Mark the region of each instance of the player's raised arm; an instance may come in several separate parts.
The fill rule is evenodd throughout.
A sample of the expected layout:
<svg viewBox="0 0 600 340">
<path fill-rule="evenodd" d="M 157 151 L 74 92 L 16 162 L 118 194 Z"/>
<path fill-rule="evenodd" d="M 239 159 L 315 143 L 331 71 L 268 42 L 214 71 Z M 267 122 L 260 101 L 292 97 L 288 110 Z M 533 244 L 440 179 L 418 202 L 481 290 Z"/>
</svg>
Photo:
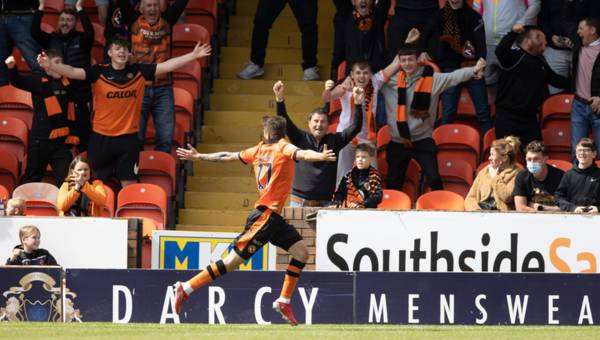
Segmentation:
<svg viewBox="0 0 600 340">
<path fill-rule="evenodd" d="M 298 150 L 296 153 L 296 160 L 303 161 L 313 162 L 326 161 L 336 161 L 336 156 L 333 150 L 327 148 L 327 145 L 325 144 L 322 152 L 318 152 L 311 150 Z"/>
<path fill-rule="evenodd" d="M 199 153 L 191 144 L 188 144 L 188 148 L 177 148 L 176 152 L 178 156 L 181 160 L 199 160 L 215 162 L 229 162 L 238 161 L 239 157 L 238 152 L 221 152 L 206 154 Z"/>
<path fill-rule="evenodd" d="M 86 80 L 86 75 L 84 69 L 80 68 L 73 67 L 69 65 L 64 64 L 61 62 L 52 62 L 45 52 L 42 52 L 37 58 L 38 64 L 45 70 L 50 70 L 55 72 L 63 76 L 71 79 L 80 80 Z"/>
</svg>

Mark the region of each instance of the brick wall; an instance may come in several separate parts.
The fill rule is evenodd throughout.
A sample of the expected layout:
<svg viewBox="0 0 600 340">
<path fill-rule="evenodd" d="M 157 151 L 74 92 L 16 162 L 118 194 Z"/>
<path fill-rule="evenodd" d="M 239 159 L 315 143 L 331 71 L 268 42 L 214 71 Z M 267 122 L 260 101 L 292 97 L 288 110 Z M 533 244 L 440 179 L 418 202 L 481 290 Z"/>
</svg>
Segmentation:
<svg viewBox="0 0 600 340">
<path fill-rule="evenodd" d="M 316 249 L 315 245 L 316 241 L 316 222 L 305 222 L 304 218 L 306 214 L 318 210 L 318 208 L 294 208 L 286 207 L 283 211 L 283 217 L 298 230 L 304 239 L 309 249 L 309 257 L 306 265 L 305 270 L 314 271 L 315 269 L 315 259 Z M 277 270 L 285 270 L 289 262 L 290 256 L 284 251 L 278 248 L 277 259 Z"/>
</svg>

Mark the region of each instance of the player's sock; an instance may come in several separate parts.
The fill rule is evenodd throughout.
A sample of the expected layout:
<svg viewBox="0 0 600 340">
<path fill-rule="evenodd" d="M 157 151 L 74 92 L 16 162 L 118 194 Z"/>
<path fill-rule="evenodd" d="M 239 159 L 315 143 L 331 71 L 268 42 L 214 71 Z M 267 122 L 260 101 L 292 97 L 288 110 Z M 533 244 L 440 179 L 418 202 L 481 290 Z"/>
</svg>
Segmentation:
<svg viewBox="0 0 600 340">
<path fill-rule="evenodd" d="M 293 258 L 292 258 L 287 268 L 284 281 L 282 290 L 278 301 L 286 303 L 290 303 L 291 297 L 293 293 L 305 264 Z"/>
<path fill-rule="evenodd" d="M 206 269 L 201 272 L 185 283 L 184 284 L 184 289 L 188 295 L 195 290 L 208 284 L 212 282 L 217 278 L 227 273 L 227 270 L 222 260 L 218 260 L 218 261 L 207 266 Z"/>
</svg>

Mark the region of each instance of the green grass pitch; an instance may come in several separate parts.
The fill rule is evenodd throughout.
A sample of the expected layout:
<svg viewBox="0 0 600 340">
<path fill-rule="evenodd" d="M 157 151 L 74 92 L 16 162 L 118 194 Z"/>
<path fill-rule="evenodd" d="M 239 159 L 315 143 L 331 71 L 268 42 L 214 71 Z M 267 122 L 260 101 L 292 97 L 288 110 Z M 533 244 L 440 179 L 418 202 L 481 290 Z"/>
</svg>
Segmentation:
<svg viewBox="0 0 600 340">
<path fill-rule="evenodd" d="M 15 323 L 1 322 L 0 327 L 0 339 L 149 339 L 241 339 L 245 340 L 254 339 L 303 339 L 341 339 L 345 340 L 358 339 L 503 339 L 542 339 L 546 340 L 557 339 L 600 339 L 600 327 L 528 326 L 407 326 L 385 325 L 303 325 L 296 327 L 285 325 L 226 325 L 182 324 L 176 325 L 91 323 L 73 324 L 31 323 Z"/>
</svg>

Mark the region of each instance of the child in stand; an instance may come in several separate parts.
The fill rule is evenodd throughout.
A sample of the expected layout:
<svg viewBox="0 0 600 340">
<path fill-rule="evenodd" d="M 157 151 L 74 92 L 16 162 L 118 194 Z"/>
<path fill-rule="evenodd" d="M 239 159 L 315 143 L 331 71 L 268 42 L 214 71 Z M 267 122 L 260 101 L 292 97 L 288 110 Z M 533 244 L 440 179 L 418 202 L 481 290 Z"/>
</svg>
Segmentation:
<svg viewBox="0 0 600 340">
<path fill-rule="evenodd" d="M 381 201 L 383 195 L 381 181 L 378 171 L 371 165 L 375 155 L 375 147 L 368 143 L 361 143 L 356 146 L 355 159 L 355 165 L 343 178 L 339 183 L 330 207 L 347 208 L 376 208 Z"/>
<path fill-rule="evenodd" d="M 8 200 L 5 212 L 6 216 L 25 216 L 26 204 L 25 200 L 24 200 L 20 198 L 12 198 Z"/>
<path fill-rule="evenodd" d="M 39 248 L 41 232 L 36 226 L 29 225 L 21 228 L 19 232 L 19 237 L 21 241 L 21 244 L 14 247 L 11 257 L 7 260 L 6 265 L 23 265 L 56 266 L 57 263 L 53 256 L 45 249 Z"/>
</svg>

